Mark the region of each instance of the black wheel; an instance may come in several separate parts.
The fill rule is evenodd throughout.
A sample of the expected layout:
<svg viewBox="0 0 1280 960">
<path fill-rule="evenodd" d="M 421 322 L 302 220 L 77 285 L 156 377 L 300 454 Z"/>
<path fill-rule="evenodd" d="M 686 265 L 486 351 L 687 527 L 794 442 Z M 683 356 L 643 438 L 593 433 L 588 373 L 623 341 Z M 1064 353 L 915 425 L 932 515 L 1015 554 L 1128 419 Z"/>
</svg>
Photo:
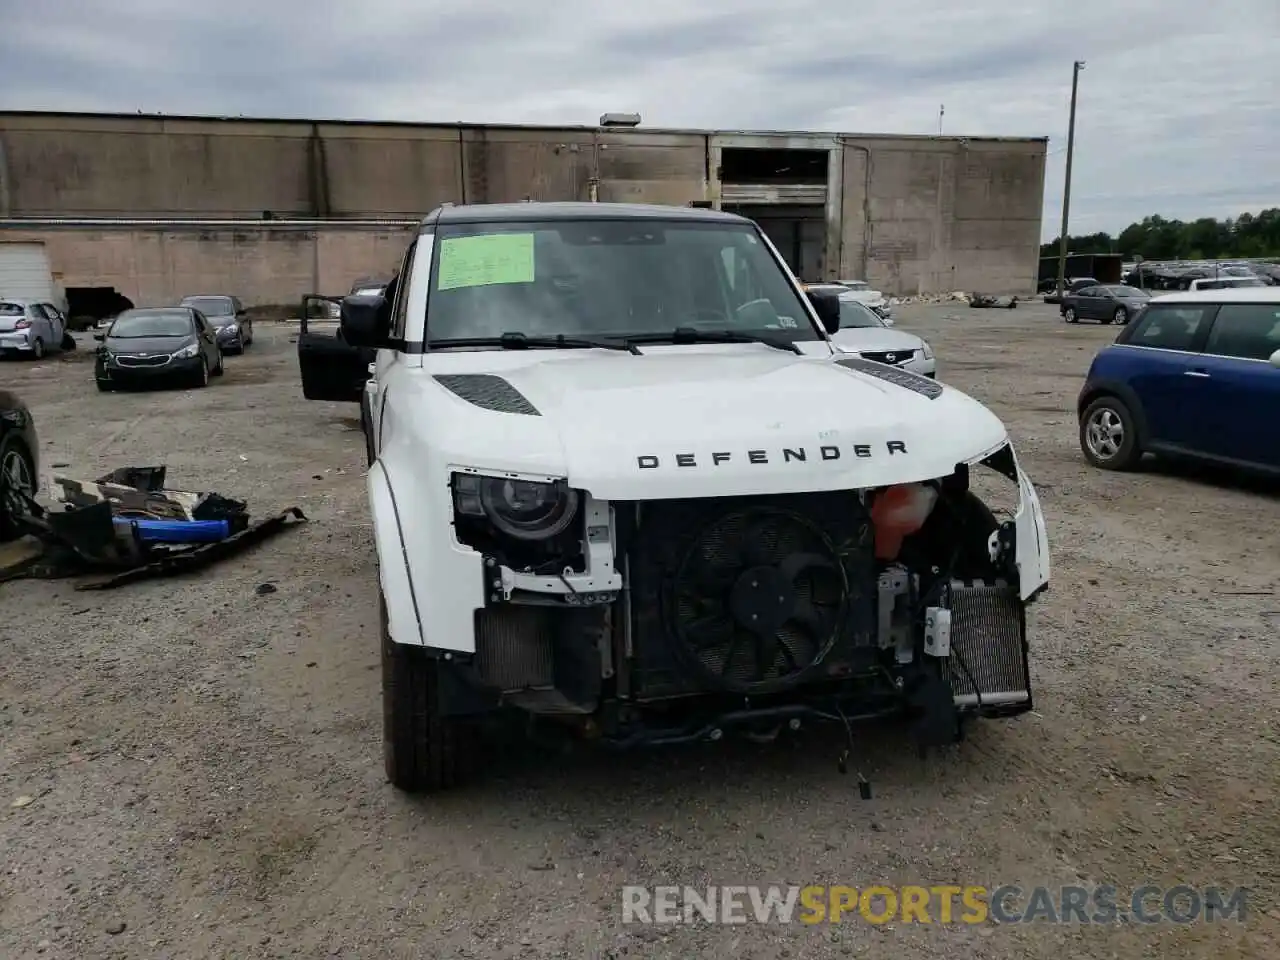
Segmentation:
<svg viewBox="0 0 1280 960">
<path fill-rule="evenodd" d="M 95 381 L 100 392 L 110 392 L 114 389 L 112 385 L 109 381 L 99 380 L 101 379 Z"/>
<path fill-rule="evenodd" d="M 200 361 L 200 365 L 193 381 L 193 387 L 198 388 L 203 388 L 208 386 L 210 377 L 210 372 L 207 359 L 202 356 Z"/>
<path fill-rule="evenodd" d="M 213 376 L 222 376 L 224 373 L 224 362 L 223 357 L 220 353 L 217 365 L 212 372 Z"/>
<path fill-rule="evenodd" d="M 1077 318 L 1076 311 L 1072 308 L 1066 308 L 1063 312 L 1063 316 L 1066 322 L 1071 323 L 1077 323 Z"/>
<path fill-rule="evenodd" d="M 384 765 L 387 778 L 396 788 L 413 793 L 442 791 L 461 785 L 471 777 L 475 769 L 476 745 L 475 728 L 467 721 L 440 715 L 436 690 L 438 663 L 420 648 L 395 643 L 390 636 L 385 599 L 379 595 L 384 727 Z"/>
<path fill-rule="evenodd" d="M 1131 412 L 1122 400 L 1114 396 L 1104 396 L 1093 401 L 1080 418 L 1080 446 L 1087 460 L 1095 466 L 1103 469 L 1120 471 L 1132 468 L 1141 458 L 1142 453 L 1138 440 L 1135 422 Z"/>
<path fill-rule="evenodd" d="M 19 532 L 14 516 L 18 508 L 14 496 L 16 490 L 34 497 L 36 489 L 35 472 L 31 454 L 17 436 L 10 436 L 0 442 L 0 542 L 17 538 Z"/>
<path fill-rule="evenodd" d="M 42 339 L 37 337 L 32 345 L 31 357 L 35 360 L 43 359 L 45 355 L 45 345 Z"/>
<path fill-rule="evenodd" d="M 64 332 L 60 346 L 61 350 L 68 352 L 73 351 L 77 348 L 77 342 L 70 332 Z"/>
<path fill-rule="evenodd" d="M 1118 307 L 1113 316 L 1114 322 L 1122 326 L 1126 325 L 1128 318 L 1128 313 L 1125 307 Z"/>
</svg>

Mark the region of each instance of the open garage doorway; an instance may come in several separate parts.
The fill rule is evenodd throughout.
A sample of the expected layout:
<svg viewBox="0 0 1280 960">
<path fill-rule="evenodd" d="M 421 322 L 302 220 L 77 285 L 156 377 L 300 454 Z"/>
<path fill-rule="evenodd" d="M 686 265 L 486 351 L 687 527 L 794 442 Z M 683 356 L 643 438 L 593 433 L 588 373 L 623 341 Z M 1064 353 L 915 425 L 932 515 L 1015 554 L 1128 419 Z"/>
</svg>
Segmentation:
<svg viewBox="0 0 1280 960">
<path fill-rule="evenodd" d="M 818 282 L 824 277 L 826 224 L 824 205 L 727 204 L 721 205 L 724 211 L 747 217 L 757 222 L 799 279 L 808 282 Z"/>
<path fill-rule="evenodd" d="M 65 291 L 68 307 L 67 313 L 70 328 L 74 330 L 85 330 L 114 317 L 123 311 L 134 308 L 134 303 L 112 287 L 67 287 Z"/>
</svg>

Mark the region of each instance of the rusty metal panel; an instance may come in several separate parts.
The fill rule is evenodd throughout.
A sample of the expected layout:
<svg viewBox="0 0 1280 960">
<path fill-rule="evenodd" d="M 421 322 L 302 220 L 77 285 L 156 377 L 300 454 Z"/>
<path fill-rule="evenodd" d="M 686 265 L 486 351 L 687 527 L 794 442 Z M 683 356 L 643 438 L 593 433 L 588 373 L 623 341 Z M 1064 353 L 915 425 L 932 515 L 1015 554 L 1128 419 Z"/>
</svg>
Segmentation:
<svg viewBox="0 0 1280 960">
<path fill-rule="evenodd" d="M 719 189 L 721 202 L 727 204 L 751 204 L 755 205 L 780 204 L 825 205 L 828 198 L 828 189 L 826 184 L 768 184 L 764 185 L 722 184 Z"/>
<path fill-rule="evenodd" d="M 515 130 L 491 129 L 463 130 L 464 174 L 467 202 L 571 201 L 588 199 L 589 184 L 592 174 L 592 133 L 572 130 Z"/>
<path fill-rule="evenodd" d="M 386 128 L 350 128 L 319 126 L 314 143 L 321 189 L 327 191 L 329 217 L 393 217 L 420 218 L 444 202 L 463 203 L 463 169 L 461 136 L 458 128 L 413 130 L 405 133 Z"/>
<path fill-rule="evenodd" d="M 715 133 L 708 136 L 711 146 L 722 148 L 787 149 L 812 150 L 829 150 L 838 148 L 840 144 L 840 136 L 833 133 L 797 133 L 775 134 L 741 132 L 743 133 Z"/>
<path fill-rule="evenodd" d="M 599 136 L 600 201 L 684 205 L 707 198 L 707 167 L 706 138 L 692 135 L 653 135 L 606 132 Z"/>
</svg>

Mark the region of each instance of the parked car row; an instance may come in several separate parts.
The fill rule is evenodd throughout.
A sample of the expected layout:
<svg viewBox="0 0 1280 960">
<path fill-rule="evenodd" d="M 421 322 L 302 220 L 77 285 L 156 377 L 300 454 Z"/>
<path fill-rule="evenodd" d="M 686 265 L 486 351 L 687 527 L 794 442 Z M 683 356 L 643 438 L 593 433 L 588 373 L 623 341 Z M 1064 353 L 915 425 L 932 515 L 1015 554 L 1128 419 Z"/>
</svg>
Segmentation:
<svg viewBox="0 0 1280 960">
<path fill-rule="evenodd" d="M 95 364 L 95 379 L 98 389 L 104 392 L 144 384 L 177 384 L 199 388 L 207 386 L 211 377 L 223 375 L 225 354 L 242 354 L 253 342 L 252 322 L 237 297 L 222 295 L 201 295 L 184 298 L 177 306 L 125 310 L 115 318 L 104 333 L 94 334 L 100 343 Z"/>
</svg>

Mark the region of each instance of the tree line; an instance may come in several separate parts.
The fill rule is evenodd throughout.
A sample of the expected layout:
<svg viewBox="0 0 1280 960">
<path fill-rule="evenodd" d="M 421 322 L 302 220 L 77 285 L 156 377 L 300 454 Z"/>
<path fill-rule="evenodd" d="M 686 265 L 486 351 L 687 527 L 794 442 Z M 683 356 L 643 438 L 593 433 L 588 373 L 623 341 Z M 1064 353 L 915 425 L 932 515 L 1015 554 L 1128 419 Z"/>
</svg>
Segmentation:
<svg viewBox="0 0 1280 960">
<path fill-rule="evenodd" d="M 1145 260 L 1212 260 L 1280 257 L 1280 208 L 1268 208 L 1257 214 L 1243 213 L 1239 217 L 1220 221 L 1212 218 L 1202 218 L 1192 221 L 1168 220 L 1158 215 L 1149 216 L 1128 226 L 1115 238 L 1105 231 L 1081 236 L 1068 235 L 1068 252 L 1077 254 L 1119 253 L 1129 260 L 1140 254 Z M 1041 256 L 1058 256 L 1060 237 L 1041 246 Z"/>
</svg>

